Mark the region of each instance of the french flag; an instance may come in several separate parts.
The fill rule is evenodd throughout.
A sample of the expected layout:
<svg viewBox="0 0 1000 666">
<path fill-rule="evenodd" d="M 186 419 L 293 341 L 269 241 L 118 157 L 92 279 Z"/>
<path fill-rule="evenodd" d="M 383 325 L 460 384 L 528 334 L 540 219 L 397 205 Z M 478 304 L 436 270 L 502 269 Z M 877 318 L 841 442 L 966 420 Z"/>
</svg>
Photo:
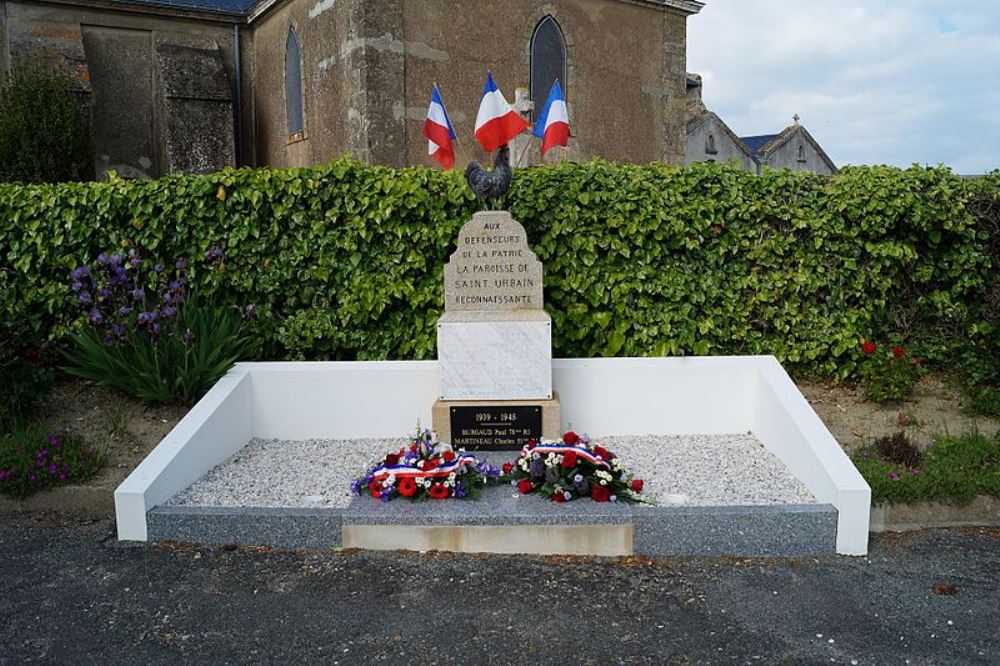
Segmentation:
<svg viewBox="0 0 1000 666">
<path fill-rule="evenodd" d="M 528 123 L 512 109 L 496 85 L 491 73 L 488 74 L 476 121 L 475 134 L 477 140 L 487 152 L 491 153 L 497 148 L 508 143 L 515 137 L 527 128 Z"/>
<path fill-rule="evenodd" d="M 428 154 L 440 163 L 445 170 L 452 168 L 456 162 L 452 142 L 457 137 L 445 108 L 436 83 L 433 88 L 432 97 L 427 114 L 423 131 L 424 136 L 428 139 Z"/>
<path fill-rule="evenodd" d="M 544 155 L 551 148 L 555 146 L 567 146 L 569 135 L 569 118 L 564 96 L 558 79 L 553 84 L 548 98 L 543 110 L 534 127 L 533 134 L 542 140 L 541 154 Z"/>
</svg>

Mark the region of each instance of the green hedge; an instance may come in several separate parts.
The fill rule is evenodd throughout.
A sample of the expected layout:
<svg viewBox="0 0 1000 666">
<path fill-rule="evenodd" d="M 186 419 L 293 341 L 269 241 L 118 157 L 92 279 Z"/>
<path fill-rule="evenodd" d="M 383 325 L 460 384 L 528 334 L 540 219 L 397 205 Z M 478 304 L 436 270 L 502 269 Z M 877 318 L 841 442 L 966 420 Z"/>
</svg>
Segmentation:
<svg viewBox="0 0 1000 666">
<path fill-rule="evenodd" d="M 546 307 L 553 317 L 556 356 L 716 354 L 774 354 L 800 372 L 845 376 L 853 370 L 860 336 L 905 341 L 917 355 L 951 361 L 970 340 L 991 350 L 996 336 L 984 314 L 991 277 L 988 231 L 969 210 L 973 196 L 1000 198 L 1000 178 L 965 182 L 945 168 L 849 168 L 832 178 L 776 171 L 757 177 L 728 165 L 636 166 L 595 162 L 518 170 L 507 202 L 545 266 Z M 78 317 L 68 290 L 68 271 L 112 247 L 132 242 L 166 261 L 195 257 L 217 244 L 226 250 L 223 270 L 195 270 L 192 279 L 201 291 L 259 307 L 258 327 L 268 357 L 323 359 L 434 358 L 436 320 L 442 308 L 442 270 L 461 225 L 478 207 L 459 174 L 416 168 L 395 170 L 343 160 L 322 167 L 287 170 L 229 170 L 206 176 L 175 175 L 152 181 L 0 187 L 0 314 L 28 319 L 36 329 L 58 340 Z"/>
</svg>

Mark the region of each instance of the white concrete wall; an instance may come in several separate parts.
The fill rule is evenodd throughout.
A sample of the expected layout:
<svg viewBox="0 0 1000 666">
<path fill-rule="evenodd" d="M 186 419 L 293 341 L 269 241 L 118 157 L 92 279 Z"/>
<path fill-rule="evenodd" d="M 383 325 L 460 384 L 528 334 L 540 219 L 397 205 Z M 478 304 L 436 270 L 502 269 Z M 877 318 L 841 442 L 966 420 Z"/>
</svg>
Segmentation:
<svg viewBox="0 0 1000 666">
<path fill-rule="evenodd" d="M 554 359 L 553 384 L 560 397 L 563 426 L 598 435 L 753 433 L 822 501 L 839 509 L 837 552 L 855 555 L 867 553 L 870 489 L 774 357 Z M 146 540 L 146 512 L 183 489 L 245 445 L 253 437 L 292 439 L 384 437 L 404 436 L 418 424 L 431 424 L 431 408 L 438 394 L 438 370 L 436 361 L 404 362 L 251 363 L 238 365 L 184 418 L 115 492 L 119 539 Z"/>
</svg>

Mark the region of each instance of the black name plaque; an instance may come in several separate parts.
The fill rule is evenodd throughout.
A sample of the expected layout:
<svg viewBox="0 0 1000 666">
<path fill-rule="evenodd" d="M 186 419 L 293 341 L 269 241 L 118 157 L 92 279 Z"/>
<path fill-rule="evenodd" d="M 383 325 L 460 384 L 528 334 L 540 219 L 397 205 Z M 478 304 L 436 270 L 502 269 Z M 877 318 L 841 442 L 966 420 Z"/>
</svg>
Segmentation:
<svg viewBox="0 0 1000 666">
<path fill-rule="evenodd" d="M 542 409 L 541 405 L 527 406 L 454 406 L 450 407 L 451 441 L 452 447 L 470 450 L 519 450 L 532 439 L 539 440 L 542 435 Z"/>
</svg>

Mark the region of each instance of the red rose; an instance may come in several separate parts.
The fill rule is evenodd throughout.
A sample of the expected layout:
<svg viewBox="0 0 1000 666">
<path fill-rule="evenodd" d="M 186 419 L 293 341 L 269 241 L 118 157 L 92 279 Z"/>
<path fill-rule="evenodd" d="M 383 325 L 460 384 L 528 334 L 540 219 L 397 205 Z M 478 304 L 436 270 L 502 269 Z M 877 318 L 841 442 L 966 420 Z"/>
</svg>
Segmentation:
<svg viewBox="0 0 1000 666">
<path fill-rule="evenodd" d="M 610 492 L 606 486 L 599 485 L 595 485 L 591 492 L 592 499 L 597 502 L 607 502 L 610 498 Z"/>
<path fill-rule="evenodd" d="M 455 460 L 456 454 L 452 451 L 448 450 L 443 453 L 443 457 L 445 461 L 450 462 Z"/>
<path fill-rule="evenodd" d="M 568 431 L 563 436 L 563 442 L 568 445 L 576 445 L 580 440 L 579 436 L 573 431 Z"/>
<path fill-rule="evenodd" d="M 898 346 L 894 346 L 892 349 L 892 353 L 895 358 L 899 358 L 903 357 L 905 353 L 904 349 Z"/>
<path fill-rule="evenodd" d="M 565 497 L 561 491 L 553 494 L 551 500 L 557 503 L 562 503 L 566 502 Z"/>
<path fill-rule="evenodd" d="M 634 492 L 639 493 L 643 492 L 644 482 L 642 479 L 633 479 L 631 483 L 631 488 Z"/>
<path fill-rule="evenodd" d="M 610 452 L 601 446 L 596 446 L 593 451 L 595 455 L 605 461 L 609 461 L 611 457 Z"/>
<path fill-rule="evenodd" d="M 409 498 L 416 494 L 418 487 L 414 479 L 409 477 L 405 477 L 400 479 L 397 485 L 397 489 L 401 496 Z"/>
<path fill-rule="evenodd" d="M 386 455 L 385 460 L 385 466 L 394 466 L 398 464 L 399 460 L 399 455 L 391 453 Z"/>
<path fill-rule="evenodd" d="M 504 463 L 502 466 L 502 470 L 503 474 L 509 474 L 511 473 L 513 469 L 513 465 L 512 464 L 508 462 L 509 463 Z"/>
<path fill-rule="evenodd" d="M 864 354 L 869 355 L 873 354 L 877 349 L 876 344 L 872 341 L 865 341 L 862 346 L 862 350 Z"/>
<path fill-rule="evenodd" d="M 538 443 L 535 439 L 530 439 L 527 445 L 529 449 L 532 449 L 536 447 Z"/>
<path fill-rule="evenodd" d="M 523 495 L 529 494 L 533 489 L 533 485 L 530 480 L 523 479 L 518 482 L 517 487 L 519 493 Z"/>
<path fill-rule="evenodd" d="M 576 466 L 578 456 L 576 452 L 572 451 L 563 454 L 562 465 L 563 469 L 571 469 Z"/>
<path fill-rule="evenodd" d="M 372 481 L 369 485 L 369 489 L 371 496 L 375 498 L 379 498 L 381 490 L 381 483 L 378 481 Z"/>
<path fill-rule="evenodd" d="M 449 491 L 447 487 L 440 483 L 436 483 L 431 485 L 429 492 L 430 498 L 438 500 L 447 498 L 449 495 Z"/>
</svg>

